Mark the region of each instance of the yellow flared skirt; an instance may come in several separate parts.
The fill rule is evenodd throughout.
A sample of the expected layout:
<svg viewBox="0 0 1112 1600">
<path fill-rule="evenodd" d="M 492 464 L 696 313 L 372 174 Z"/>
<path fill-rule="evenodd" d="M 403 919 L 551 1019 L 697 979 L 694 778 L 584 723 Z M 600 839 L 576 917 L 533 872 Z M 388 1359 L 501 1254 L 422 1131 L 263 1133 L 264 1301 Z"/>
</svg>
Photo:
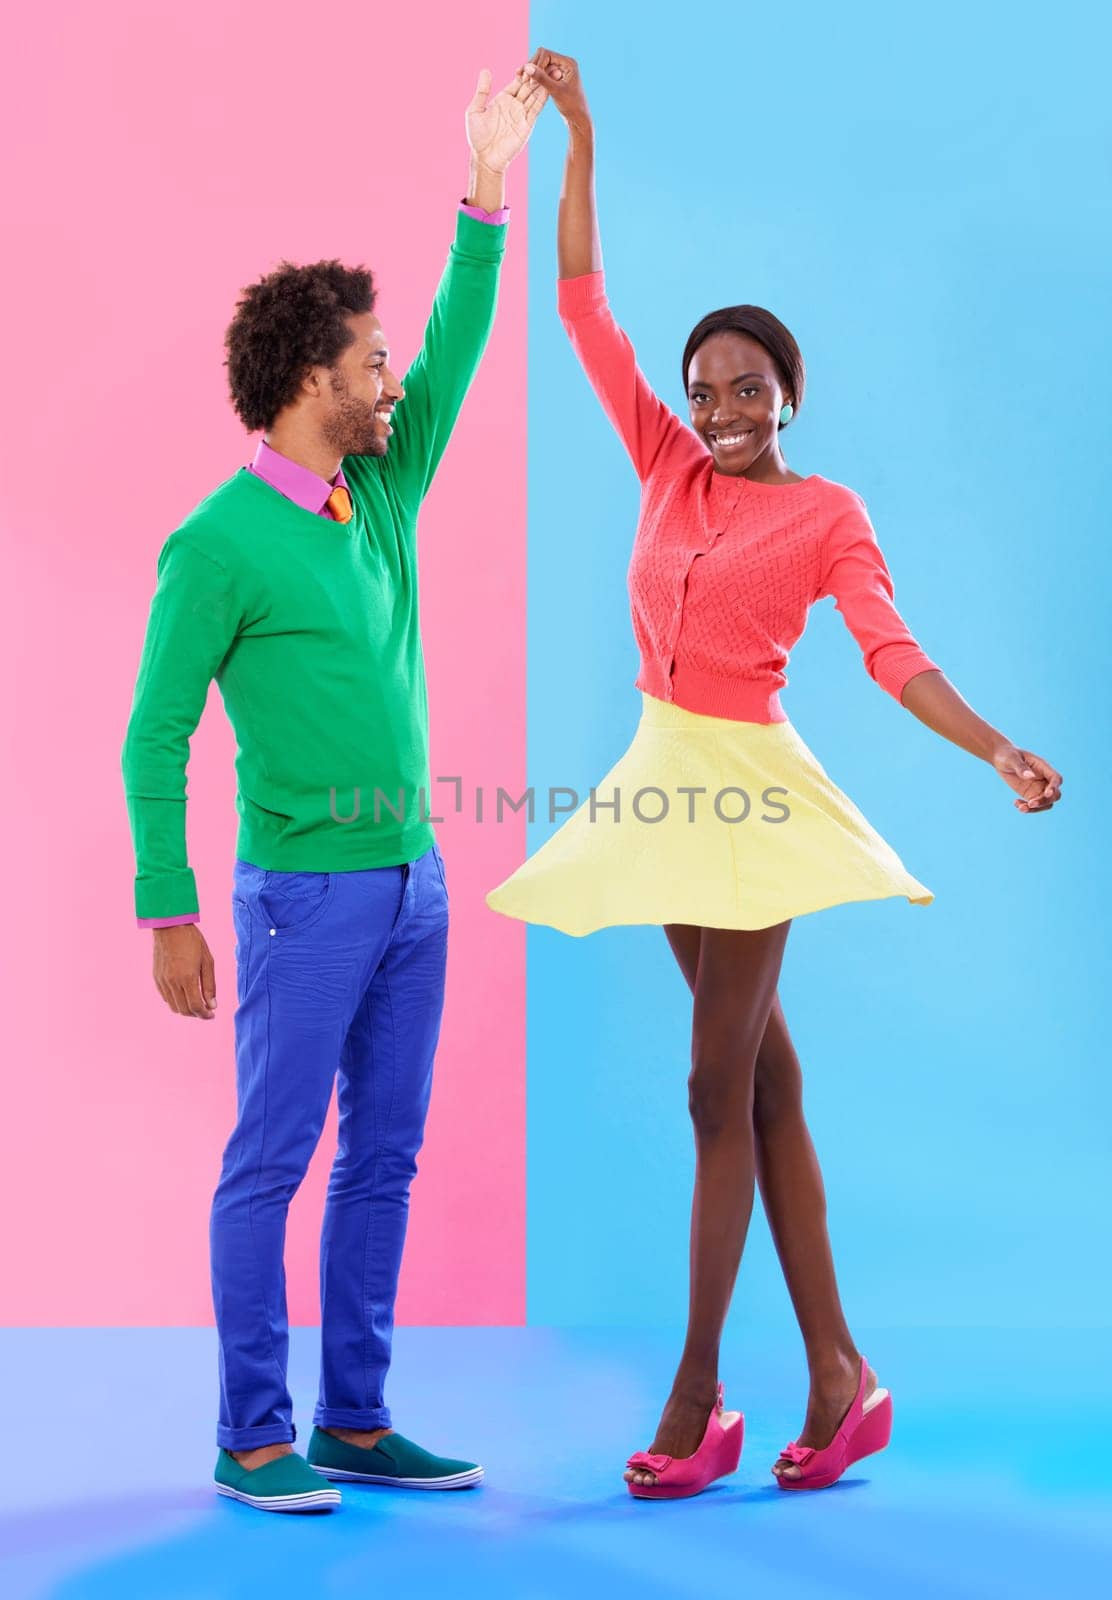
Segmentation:
<svg viewBox="0 0 1112 1600">
<path fill-rule="evenodd" d="M 789 721 L 765 724 L 700 715 L 644 694 L 640 719 L 632 744 L 567 821 L 507 879 L 487 894 L 486 903 L 497 912 L 579 937 L 613 925 L 680 923 L 704 927 L 758 929 L 838 904 L 901 896 L 917 906 L 930 904 L 935 895 L 907 871 L 897 854 L 829 777 Z"/>
</svg>

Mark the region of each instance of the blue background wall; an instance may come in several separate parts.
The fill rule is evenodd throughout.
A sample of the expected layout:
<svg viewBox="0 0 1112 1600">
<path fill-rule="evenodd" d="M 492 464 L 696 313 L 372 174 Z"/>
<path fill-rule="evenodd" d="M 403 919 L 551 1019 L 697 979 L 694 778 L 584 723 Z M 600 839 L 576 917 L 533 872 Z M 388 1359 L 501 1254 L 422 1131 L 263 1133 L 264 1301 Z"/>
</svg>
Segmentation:
<svg viewBox="0 0 1112 1600">
<path fill-rule="evenodd" d="M 809 365 L 808 401 L 785 443 L 792 467 L 848 482 L 866 497 L 896 582 L 897 602 L 923 646 L 983 717 L 1063 770 L 1066 799 L 1050 816 L 1021 817 L 992 769 L 937 737 L 873 685 L 831 601 L 816 607 L 791 663 L 786 709 L 821 762 L 938 898 L 926 909 L 896 899 L 799 918 L 790 934 L 780 992 L 807 1075 L 809 1116 L 826 1175 L 832 1231 L 850 1325 L 1091 1325 L 1108 1319 L 1107 1278 L 1088 1270 L 1108 1193 L 1105 905 L 1106 702 L 1108 247 L 1105 165 L 1110 127 L 1096 8 L 964 6 L 728 8 L 615 7 L 541 0 L 532 7 L 531 41 L 578 56 L 597 123 L 599 212 L 611 300 L 654 386 L 684 416 L 678 361 L 688 330 L 708 308 L 745 299 L 769 305 L 797 334 Z M 547 929 L 529 930 L 530 1321 L 655 1324 L 683 1319 L 693 1156 L 685 1106 L 691 1005 L 660 929 L 626 928 L 574 940 Z M 529 778 L 538 787 L 596 782 L 632 738 L 640 707 L 624 580 L 638 510 L 637 479 L 569 350 L 555 314 L 555 226 L 565 141 L 562 121 L 546 113 L 531 146 Z M 792 1315 L 758 1203 L 734 1306 L 732 1326 L 787 1331 Z M 530 850 L 553 829 L 539 818 Z"/>
</svg>

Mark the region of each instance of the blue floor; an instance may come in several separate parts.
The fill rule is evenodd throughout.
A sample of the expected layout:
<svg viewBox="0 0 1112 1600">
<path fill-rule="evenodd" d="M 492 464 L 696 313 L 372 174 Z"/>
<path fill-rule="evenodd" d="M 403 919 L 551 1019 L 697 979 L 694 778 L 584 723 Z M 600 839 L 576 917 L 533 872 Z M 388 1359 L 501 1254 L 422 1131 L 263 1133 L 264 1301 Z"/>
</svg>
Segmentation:
<svg viewBox="0 0 1112 1600">
<path fill-rule="evenodd" d="M 488 1481 L 478 1490 L 439 1494 L 344 1488 L 341 1510 L 313 1518 L 262 1514 L 216 1497 L 212 1490 L 214 1337 L 209 1330 L 10 1330 L 3 1332 L 6 1441 L 0 1547 L 0 1595 L 85 1600 L 239 1600 L 243 1596 L 486 1596 L 522 1600 L 669 1600 L 682 1596 L 784 1595 L 790 1600 L 1056 1597 L 1082 1585 L 1104 1588 L 1112 1560 L 1107 1333 L 875 1330 L 857 1337 L 896 1402 L 893 1443 L 828 1491 L 792 1496 L 775 1488 L 768 1465 L 803 1422 L 803 1369 L 799 1348 L 771 1351 L 735 1338 L 722 1364 L 728 1404 L 746 1411 L 746 1443 L 738 1474 L 695 1500 L 666 1504 L 632 1502 L 619 1476 L 629 1451 L 648 1444 L 671 1374 L 676 1341 L 657 1333 L 528 1329 L 399 1329 L 389 1395 L 398 1427 L 433 1448 L 482 1460 Z M 314 1330 L 295 1330 L 290 1374 L 304 1445 L 310 1426 L 317 1342 Z"/>
</svg>

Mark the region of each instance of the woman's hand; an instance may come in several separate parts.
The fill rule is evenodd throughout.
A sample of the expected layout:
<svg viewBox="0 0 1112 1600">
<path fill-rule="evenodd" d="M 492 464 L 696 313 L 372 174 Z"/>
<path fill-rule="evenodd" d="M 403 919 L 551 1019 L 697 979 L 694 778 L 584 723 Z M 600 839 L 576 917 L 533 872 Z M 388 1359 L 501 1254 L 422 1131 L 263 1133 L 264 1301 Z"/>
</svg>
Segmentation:
<svg viewBox="0 0 1112 1600">
<path fill-rule="evenodd" d="M 583 128 L 590 125 L 590 115 L 577 62 L 573 58 L 539 47 L 523 69 L 530 78 L 542 85 L 568 125 Z"/>
<path fill-rule="evenodd" d="M 1026 813 L 1046 811 L 1060 798 L 1062 776 L 1041 758 L 1029 751 L 1020 749 L 1010 744 L 1003 744 L 994 752 L 992 763 L 1003 779 L 1020 797 L 1015 803 L 1016 810 Z"/>
<path fill-rule="evenodd" d="M 511 82 L 491 99 L 492 70 L 484 67 L 480 72 L 476 91 L 466 113 L 466 130 L 473 161 L 488 172 L 503 173 L 526 144 L 541 110 L 548 97 L 546 88 L 519 68 Z"/>
<path fill-rule="evenodd" d="M 1049 810 L 1060 797 L 1062 776 L 1041 758 L 1029 751 L 1017 748 L 1005 735 L 977 715 L 938 668 L 929 668 L 914 674 L 901 691 L 901 703 L 927 726 L 956 745 L 981 759 L 988 761 L 1018 795 L 1014 808 L 1024 813 Z"/>
</svg>

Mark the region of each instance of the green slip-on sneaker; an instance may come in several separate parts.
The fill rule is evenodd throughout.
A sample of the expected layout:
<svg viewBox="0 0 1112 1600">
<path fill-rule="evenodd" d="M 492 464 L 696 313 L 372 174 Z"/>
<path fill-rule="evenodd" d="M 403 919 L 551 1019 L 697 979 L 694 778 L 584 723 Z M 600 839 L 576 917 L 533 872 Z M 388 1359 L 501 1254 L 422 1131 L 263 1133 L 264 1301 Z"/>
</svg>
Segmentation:
<svg viewBox="0 0 1112 1600">
<path fill-rule="evenodd" d="M 484 1469 L 477 1464 L 434 1455 L 397 1432 L 388 1433 L 371 1449 L 346 1443 L 320 1428 L 315 1426 L 306 1453 L 307 1461 L 317 1472 L 330 1479 L 417 1489 L 455 1489 L 475 1486 L 483 1480 Z"/>
<path fill-rule="evenodd" d="M 228 1451 L 220 1449 L 214 1475 L 218 1493 L 263 1510 L 285 1512 L 328 1511 L 342 1502 L 339 1490 L 322 1486 L 320 1478 L 301 1455 L 294 1453 L 281 1456 L 255 1469 L 244 1468 Z"/>
</svg>

